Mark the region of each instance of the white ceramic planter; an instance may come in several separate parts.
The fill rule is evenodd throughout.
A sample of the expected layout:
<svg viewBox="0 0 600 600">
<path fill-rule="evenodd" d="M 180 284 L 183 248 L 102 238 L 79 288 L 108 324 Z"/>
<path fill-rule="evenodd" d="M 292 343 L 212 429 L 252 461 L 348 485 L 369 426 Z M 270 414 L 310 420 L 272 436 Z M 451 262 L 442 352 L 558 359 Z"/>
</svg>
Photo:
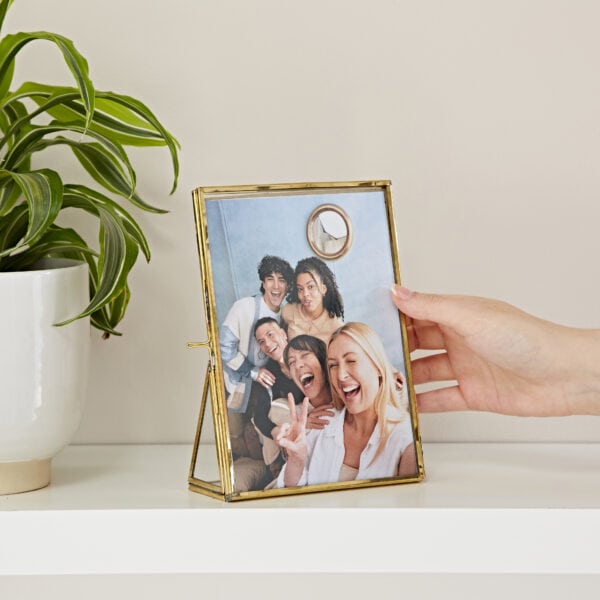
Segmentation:
<svg viewBox="0 0 600 600">
<path fill-rule="evenodd" d="M 50 480 L 50 460 L 57 452 L 71 441 L 80 423 L 86 391 L 90 337 L 89 319 L 83 319 L 59 328 L 53 325 L 81 312 L 89 302 L 87 265 L 67 260 L 45 262 L 39 270 L 0 274 L 0 495 L 31 490 L 46 486 Z"/>
</svg>

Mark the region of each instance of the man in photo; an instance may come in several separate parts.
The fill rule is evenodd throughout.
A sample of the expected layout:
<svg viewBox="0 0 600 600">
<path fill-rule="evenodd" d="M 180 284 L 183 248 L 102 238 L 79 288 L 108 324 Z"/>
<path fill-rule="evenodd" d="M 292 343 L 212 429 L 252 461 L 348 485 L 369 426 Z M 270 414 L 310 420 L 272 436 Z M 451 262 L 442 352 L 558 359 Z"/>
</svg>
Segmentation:
<svg viewBox="0 0 600 600">
<path fill-rule="evenodd" d="M 252 384 L 250 403 L 252 407 L 254 424 L 262 435 L 262 452 L 265 463 L 275 478 L 283 463 L 280 453 L 280 448 L 274 443 L 273 438 L 282 422 L 290 420 L 289 409 L 287 399 L 291 392 L 296 404 L 300 403 L 304 397 L 303 393 L 294 382 L 284 361 L 284 352 L 287 345 L 287 334 L 276 319 L 269 317 L 263 317 L 256 322 L 254 329 L 254 335 L 259 348 L 268 358 L 265 368 L 273 375 L 273 384 L 266 387 L 256 382 Z"/>
<path fill-rule="evenodd" d="M 254 336 L 254 325 L 260 318 L 270 317 L 279 323 L 281 306 L 293 282 L 293 270 L 288 262 L 277 256 L 265 255 L 258 264 L 258 274 L 260 281 L 260 293 L 239 299 L 233 304 L 220 328 L 219 339 L 227 398 L 228 415 L 232 446 L 239 455 L 249 455 L 248 451 L 243 448 L 244 444 L 238 444 L 244 436 L 244 429 L 249 420 L 248 405 L 252 382 L 256 381 L 263 386 L 271 386 L 274 382 L 274 377 L 264 366 L 268 358 L 260 349 Z"/>
</svg>

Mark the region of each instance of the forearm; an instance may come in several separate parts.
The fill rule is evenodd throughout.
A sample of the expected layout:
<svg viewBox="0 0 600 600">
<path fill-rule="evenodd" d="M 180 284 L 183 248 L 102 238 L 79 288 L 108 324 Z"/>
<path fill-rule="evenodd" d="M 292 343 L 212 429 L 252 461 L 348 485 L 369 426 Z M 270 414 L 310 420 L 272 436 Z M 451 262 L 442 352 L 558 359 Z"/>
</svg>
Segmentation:
<svg viewBox="0 0 600 600">
<path fill-rule="evenodd" d="M 231 329 L 224 325 L 221 329 L 219 343 L 221 352 L 221 356 L 225 366 L 237 374 L 241 377 L 247 377 L 256 367 L 250 362 L 245 353 L 240 346 L 240 339 Z"/>
<path fill-rule="evenodd" d="M 277 426 L 269 417 L 269 411 L 271 403 L 270 399 L 267 394 L 266 389 L 264 394 L 257 398 L 253 417 L 255 426 L 260 430 L 263 435 L 272 439 L 272 430 Z M 254 382 L 253 387 L 259 385 Z"/>
<path fill-rule="evenodd" d="M 566 398 L 571 414 L 576 415 L 600 415 L 600 330 L 569 329 L 565 332 L 568 337 L 569 358 L 566 365 L 568 374 L 567 378 L 568 384 L 565 389 Z"/>
<path fill-rule="evenodd" d="M 246 377 L 258 371 L 258 370 L 247 358 L 242 352 L 238 351 L 237 346 L 220 344 L 222 358 L 224 362 L 224 366 L 228 368 L 231 372 L 235 373 L 240 377 Z M 255 375 L 251 379 L 256 380 Z"/>
</svg>

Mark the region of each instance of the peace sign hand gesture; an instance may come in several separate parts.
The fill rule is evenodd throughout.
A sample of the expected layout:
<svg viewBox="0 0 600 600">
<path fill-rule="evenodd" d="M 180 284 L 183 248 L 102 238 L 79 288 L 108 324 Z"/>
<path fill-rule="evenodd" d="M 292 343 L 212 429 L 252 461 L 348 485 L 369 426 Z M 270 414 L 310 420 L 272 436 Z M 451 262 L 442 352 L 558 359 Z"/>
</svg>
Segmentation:
<svg viewBox="0 0 600 600">
<path fill-rule="evenodd" d="M 297 485 L 301 477 L 305 467 L 307 456 L 306 428 L 308 412 L 308 398 L 304 398 L 301 407 L 300 415 L 297 413 L 293 395 L 290 393 L 288 396 L 288 403 L 290 410 L 291 422 L 282 424 L 275 438 L 275 442 L 287 451 L 288 459 L 285 467 L 284 482 L 286 487 Z"/>
</svg>

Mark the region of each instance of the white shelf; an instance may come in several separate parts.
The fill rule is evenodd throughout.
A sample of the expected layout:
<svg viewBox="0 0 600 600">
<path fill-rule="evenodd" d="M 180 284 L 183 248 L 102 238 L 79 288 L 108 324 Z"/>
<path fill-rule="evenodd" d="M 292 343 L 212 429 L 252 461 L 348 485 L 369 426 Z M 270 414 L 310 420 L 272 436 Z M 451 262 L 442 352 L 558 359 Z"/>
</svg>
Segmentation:
<svg viewBox="0 0 600 600">
<path fill-rule="evenodd" d="M 581 574 L 600 573 L 600 444 L 426 444 L 424 448 L 427 477 L 424 483 L 225 503 L 191 492 L 186 485 L 192 446 L 183 445 L 105 446 L 69 446 L 53 462 L 53 483 L 45 490 L 0 498 L 0 575 L 158 573 L 274 573 L 281 572 L 330 573 L 354 572 L 421 573 L 550 573 Z"/>
</svg>

